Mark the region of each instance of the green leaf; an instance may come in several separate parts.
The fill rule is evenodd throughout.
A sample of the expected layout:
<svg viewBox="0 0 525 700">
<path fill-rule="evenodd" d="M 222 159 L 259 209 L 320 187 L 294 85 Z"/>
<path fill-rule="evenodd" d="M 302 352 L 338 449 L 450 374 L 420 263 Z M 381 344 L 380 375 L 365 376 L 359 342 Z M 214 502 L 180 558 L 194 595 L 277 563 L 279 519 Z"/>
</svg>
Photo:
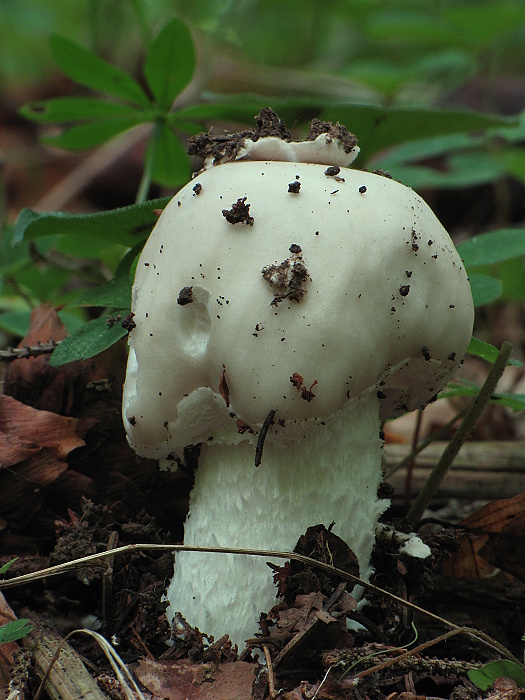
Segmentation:
<svg viewBox="0 0 525 700">
<path fill-rule="evenodd" d="M 459 81 L 463 82 L 469 77 L 475 75 L 478 67 L 476 57 L 466 50 L 461 50 L 450 48 L 443 48 L 439 47 L 437 51 L 429 53 L 425 52 L 423 56 L 413 64 L 413 68 L 416 77 L 420 80 L 430 85 L 433 83 L 440 82 L 447 86 L 457 85 Z"/>
<path fill-rule="evenodd" d="M 128 276 L 122 276 L 113 278 L 104 284 L 88 290 L 80 294 L 71 304 L 73 306 L 86 306 L 124 308 L 130 305 L 131 301 L 131 282 Z"/>
<path fill-rule="evenodd" d="M 126 277 L 131 281 L 134 277 L 139 255 L 143 247 L 143 243 L 140 242 L 132 248 L 126 254 L 120 261 L 115 272 L 115 277 Z M 127 304 L 123 305 L 127 307 Z"/>
<path fill-rule="evenodd" d="M 58 296 L 62 287 L 67 283 L 70 277 L 70 272 L 51 265 L 37 265 L 31 263 L 17 271 L 15 276 L 16 282 L 19 287 L 27 292 L 31 298 L 38 302 L 59 302 Z"/>
<path fill-rule="evenodd" d="M 22 618 L 0 626 L 0 644 L 11 642 L 24 637 L 32 631 L 33 626 L 28 618 Z"/>
<path fill-rule="evenodd" d="M 410 66 L 399 66 L 390 61 L 373 58 L 357 61 L 353 61 L 344 71 L 344 76 L 368 85 L 378 90 L 385 95 L 391 96 L 397 92 L 401 85 L 409 81 L 413 74 L 413 72 Z"/>
<path fill-rule="evenodd" d="M 522 147 L 510 148 L 497 155 L 503 164 L 508 173 L 509 173 L 523 182 L 525 182 L 525 154 Z M 519 135 L 523 138 L 522 134 Z"/>
<path fill-rule="evenodd" d="M 525 229 L 512 229 L 501 229 L 478 235 L 464 241 L 457 245 L 457 249 L 467 268 L 488 265 L 506 260 L 523 255 L 525 255 Z"/>
<path fill-rule="evenodd" d="M 359 143 L 361 150 L 360 158 L 367 160 L 374 154 L 388 147 L 414 140 L 467 131 L 488 129 L 493 127 L 514 125 L 518 123 L 517 119 L 477 113 L 469 110 L 395 106 L 389 108 L 375 105 L 348 105 L 336 103 L 320 110 L 319 118 L 327 120 L 339 121 L 359 137 Z"/>
<path fill-rule="evenodd" d="M 81 150 L 97 146 L 107 141 L 117 135 L 139 124 L 149 121 L 147 113 L 137 113 L 137 115 L 132 117 L 118 117 L 96 121 L 71 127 L 58 136 L 47 136 L 42 138 L 42 142 L 60 148 L 71 150 Z"/>
<path fill-rule="evenodd" d="M 164 115 L 165 121 L 172 128 L 187 134 L 190 135 L 195 135 L 203 131 L 203 124 L 197 122 L 193 122 L 179 117 L 177 110 Z"/>
<path fill-rule="evenodd" d="M 474 305 L 476 307 L 485 305 L 494 301 L 500 297 L 504 286 L 500 280 L 485 274 L 475 273 L 469 273 L 469 278 Z"/>
<path fill-rule="evenodd" d="M 106 314 L 85 324 L 77 331 L 66 337 L 53 352 L 50 358 L 50 366 L 56 367 L 76 360 L 87 359 L 102 352 L 127 335 L 127 330 L 122 327 L 122 321 L 129 313 L 129 309 L 119 309 L 110 314 Z"/>
<path fill-rule="evenodd" d="M 251 127 L 255 126 L 254 118 L 263 107 L 272 106 L 283 120 L 287 120 L 285 104 L 288 110 L 293 109 L 296 118 L 302 109 L 307 107 L 307 101 L 301 100 L 294 100 L 286 101 L 247 94 L 236 95 L 226 97 L 219 94 L 207 94 L 205 102 L 185 107 L 170 114 L 174 118 L 185 120 L 202 122 L 207 121 L 230 121 L 245 124 Z M 318 110 L 314 105 L 314 110 Z"/>
<path fill-rule="evenodd" d="M 146 155 L 146 161 L 150 156 L 153 162 L 152 173 L 152 180 L 166 186 L 176 187 L 189 181 L 191 176 L 191 170 L 185 148 L 180 141 L 166 124 L 162 124 L 160 128 L 156 129 L 152 138 L 148 144 L 148 152 Z"/>
<path fill-rule="evenodd" d="M 392 41 L 399 42 L 402 38 L 403 44 L 422 46 L 427 50 L 432 45 L 440 46 L 449 44 L 455 28 L 451 23 L 444 20 L 441 16 L 437 16 L 430 13 L 418 13 L 390 8 L 384 12 L 373 15 L 366 28 L 366 32 L 369 38 L 375 41 Z"/>
<path fill-rule="evenodd" d="M 86 236 L 80 236 L 73 234 L 64 234 L 66 235 L 55 236 L 44 239 L 40 239 L 37 244 L 39 249 L 44 242 L 52 241 L 51 250 L 63 253 L 71 258 L 78 259 L 83 258 L 83 261 L 78 260 L 78 264 L 82 266 L 86 260 L 103 260 L 105 266 L 113 270 L 120 260 L 124 252 L 122 245 L 113 243 L 109 241 L 105 245 L 101 240 Z M 74 264 L 72 260 L 70 264 Z"/>
<path fill-rule="evenodd" d="M 73 311 L 66 309 L 59 310 L 58 315 L 60 319 L 64 324 L 69 333 L 73 333 L 79 330 L 86 323 L 88 319 L 84 317 L 83 310 L 78 309 L 74 309 Z"/>
<path fill-rule="evenodd" d="M 472 336 L 467 352 L 472 355 L 483 359 L 493 364 L 498 356 L 498 348 L 490 344 L 473 337 Z M 524 364 L 517 360 L 510 358 L 507 364 L 520 367 Z"/>
<path fill-rule="evenodd" d="M 188 85 L 192 78 L 195 67 L 195 54 L 192 36 L 186 24 L 178 18 L 174 18 L 165 24 L 148 48 L 143 70 L 148 85 L 159 107 L 163 110 L 168 111 L 177 95 Z"/>
<path fill-rule="evenodd" d="M 42 123 L 61 123 L 77 121 L 90 121 L 106 117 L 113 117 L 128 118 L 134 116 L 144 121 L 143 112 L 128 105 L 95 98 L 73 97 L 65 97 L 47 100 L 30 102 L 19 108 L 19 114 L 25 118 Z"/>
<path fill-rule="evenodd" d="M 151 107 L 150 100 L 137 82 L 129 75 L 120 69 L 110 64 L 93 53 L 76 43 L 59 35 L 52 35 L 50 42 L 50 47 L 54 58 L 63 72 L 76 82 L 95 90 L 103 92 L 144 107 Z"/>
<path fill-rule="evenodd" d="M 483 133 L 467 133 L 460 132 L 449 134 L 441 135 L 425 139 L 420 139 L 403 143 L 394 147 L 377 159 L 377 163 L 386 170 L 396 165 L 419 161 L 430 158 L 446 155 L 452 152 L 457 152 L 461 149 L 472 148 L 477 146 L 486 147 L 487 135 Z"/>
<path fill-rule="evenodd" d="M 443 188 L 451 188 L 470 187 L 493 182 L 505 173 L 505 169 L 496 161 L 486 154 L 481 152 L 477 153 L 459 153 L 451 155 L 446 161 L 444 171 L 422 166 L 401 165 L 383 166 L 389 171 L 393 178 L 407 185 L 416 189 L 424 187 Z"/>
<path fill-rule="evenodd" d="M 5 331 L 14 336 L 23 337 L 26 335 L 29 328 L 31 314 L 30 310 L 14 310 L 12 311 L 7 311 L 0 313 L 0 329 Z"/>
<path fill-rule="evenodd" d="M 0 576 L 6 575 L 5 574 L 13 564 L 13 563 L 17 561 L 18 557 L 15 557 L 0 567 Z"/>
<path fill-rule="evenodd" d="M 131 302 L 131 286 L 139 254 L 142 248 L 142 243 L 140 243 L 128 251 L 119 263 L 115 273 L 115 277 L 104 284 L 79 294 L 70 305 L 73 306 L 94 306 L 120 308 L 128 308 Z"/>
<path fill-rule="evenodd" d="M 482 667 L 478 669 L 472 669 L 468 671 L 469 679 L 478 687 L 483 690 L 487 690 L 488 687 L 492 685 L 495 680 L 502 677 L 511 678 L 515 680 L 520 688 L 525 688 L 525 671 L 513 661 L 506 659 L 502 659 L 487 663 Z"/>
<path fill-rule="evenodd" d="M 443 16 L 456 26 L 465 42 L 469 45 L 479 50 L 509 32 L 514 30 L 525 22 L 525 9 L 522 2 L 511 0 L 500 0 L 496 2 L 489 0 L 489 2 L 477 2 L 473 5 L 457 6 L 452 6 L 443 9 Z"/>
<path fill-rule="evenodd" d="M 475 398 L 479 393 L 480 387 L 469 382 L 462 381 L 461 383 L 449 383 L 439 394 L 439 398 L 445 398 L 468 397 Z M 517 412 L 525 409 L 525 395 L 521 394 L 515 394 L 495 393 L 491 396 L 490 403 L 503 406 Z"/>
<path fill-rule="evenodd" d="M 58 212 L 39 212 L 26 208 L 21 211 L 15 223 L 14 243 L 18 243 L 24 240 L 31 240 L 39 237 L 60 234 L 73 234 L 98 238 L 108 242 L 119 243 L 131 248 L 147 238 L 158 219 L 155 210 L 164 208 L 171 198 L 165 197 L 104 212 L 98 212 L 91 214 L 74 214 Z"/>
<path fill-rule="evenodd" d="M 519 412 L 525 410 L 525 394 L 516 394 L 502 393 L 500 394 L 494 394 L 491 399 L 491 402 L 495 404 L 502 405 L 516 412 Z"/>
<path fill-rule="evenodd" d="M 524 257 L 520 256 L 506 261 L 503 261 L 495 266 L 491 273 L 502 281 L 503 287 L 502 298 L 505 300 L 520 303 L 525 300 L 525 268 L 523 258 Z"/>
</svg>

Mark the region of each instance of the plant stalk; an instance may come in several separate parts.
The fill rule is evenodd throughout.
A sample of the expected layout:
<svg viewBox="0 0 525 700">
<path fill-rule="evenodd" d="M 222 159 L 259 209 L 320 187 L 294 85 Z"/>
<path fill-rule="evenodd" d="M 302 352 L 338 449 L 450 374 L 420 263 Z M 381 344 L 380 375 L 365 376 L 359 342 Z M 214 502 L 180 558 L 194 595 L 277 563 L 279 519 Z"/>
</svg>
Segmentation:
<svg viewBox="0 0 525 700">
<path fill-rule="evenodd" d="M 478 394 L 468 409 L 460 426 L 448 444 L 438 462 L 430 474 L 428 479 L 406 516 L 409 522 L 414 525 L 420 520 L 425 510 L 450 468 L 462 445 L 468 438 L 489 401 L 506 366 L 512 350 L 512 344 L 506 341 L 501 346 L 499 353 L 485 381 Z"/>
</svg>

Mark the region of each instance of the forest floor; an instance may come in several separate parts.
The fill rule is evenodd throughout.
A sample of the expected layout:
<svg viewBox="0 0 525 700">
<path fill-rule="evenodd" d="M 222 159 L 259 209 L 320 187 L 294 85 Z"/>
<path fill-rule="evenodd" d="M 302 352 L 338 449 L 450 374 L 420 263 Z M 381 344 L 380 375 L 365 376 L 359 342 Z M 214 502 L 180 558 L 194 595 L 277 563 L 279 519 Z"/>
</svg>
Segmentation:
<svg viewBox="0 0 525 700">
<path fill-rule="evenodd" d="M 228 639 L 212 640 L 185 626 L 171 635 L 162 598 L 174 564 L 172 551 L 132 549 L 52 576 L 38 572 L 77 559 L 136 544 L 165 545 L 181 542 L 191 483 L 189 474 L 160 472 L 155 462 L 137 457 L 127 444 L 121 421 L 121 392 L 125 369 L 125 342 L 94 358 L 51 369 L 46 355 L 3 362 L 3 392 L 0 396 L 0 565 L 16 558 L 5 579 L 32 574 L 24 584 L 5 588 L 0 599 L 2 619 L 29 618 L 35 629 L 25 638 L 0 646 L 0 665 L 7 698 L 32 698 L 66 635 L 80 628 L 96 629 L 111 643 L 149 698 L 199 699 L 284 697 L 288 700 L 332 700 L 349 697 L 381 699 L 519 697 L 525 692 L 508 678 L 483 691 L 472 682 L 468 673 L 491 661 L 512 656 L 523 662 L 523 635 L 525 628 L 525 500 L 524 419 L 496 406 L 488 407 L 460 458 L 461 468 L 450 473 L 418 530 L 433 552 L 429 559 L 417 562 L 401 556 L 389 541 L 379 541 L 374 554 L 374 590 L 367 591 L 368 606 L 358 611 L 339 578 L 292 562 L 277 574 L 284 599 L 268 618 L 274 625 L 263 627 L 264 651 L 233 650 Z M 54 209 L 95 210 L 130 203 L 140 174 L 140 144 L 134 143 L 94 177 L 86 171 L 84 156 L 62 156 L 36 145 L 35 131 L 9 110 L 1 116 L 0 143 L 14 144 L 27 157 L 4 170 L 11 222 L 22 205 Z M 124 690 L 97 638 L 76 633 L 53 666 L 48 697 L 125 697 Z M 429 194 L 430 203 L 458 236 L 490 226 L 497 207 L 495 192 L 482 186 L 469 191 Z M 391 468 L 409 452 L 415 430 L 420 440 L 446 424 L 459 407 L 440 400 L 424 411 L 422 422 L 414 414 L 388 426 L 385 464 Z M 402 530 L 408 501 L 419 488 L 443 443 L 423 452 L 411 466 L 392 474 L 393 502 L 385 517 Z M 523 308 L 502 305 L 480 319 L 482 334 L 495 345 L 510 338 L 520 359 L 525 348 Z M 66 333 L 52 304 L 43 304 L 33 310 L 31 329 L 19 347 L 61 340 Z M 301 549 L 327 563 L 328 553 L 353 573 L 347 546 L 320 527 L 308 532 Z M 509 367 L 501 381 L 501 390 L 525 394 L 523 369 Z M 482 362 L 469 357 L 461 370 L 465 377 L 481 385 L 487 370 Z M 509 189 L 513 225 L 519 225 L 523 213 L 517 203 L 524 193 Z M 347 630 L 346 619 L 360 623 L 356 632 Z"/>
</svg>

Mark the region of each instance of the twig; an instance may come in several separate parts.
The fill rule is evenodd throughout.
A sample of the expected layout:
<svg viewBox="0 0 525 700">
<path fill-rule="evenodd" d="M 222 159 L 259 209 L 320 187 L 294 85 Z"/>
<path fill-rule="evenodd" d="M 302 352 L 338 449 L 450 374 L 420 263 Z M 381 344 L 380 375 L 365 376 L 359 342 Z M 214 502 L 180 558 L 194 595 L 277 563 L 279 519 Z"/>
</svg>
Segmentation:
<svg viewBox="0 0 525 700">
<path fill-rule="evenodd" d="M 268 676 L 269 692 L 270 697 L 274 700 L 278 697 L 279 693 L 275 688 L 275 681 L 271 658 L 269 650 L 267 646 L 263 644 L 262 648 L 265 656 Z"/>
<path fill-rule="evenodd" d="M 503 656 L 522 666 L 521 662 L 507 649 L 499 642 L 483 632 L 458 625 L 413 603 L 343 570 L 333 566 L 293 552 L 286 552 L 270 550 L 248 549 L 221 547 L 203 547 L 186 545 L 146 544 L 130 544 L 111 550 L 90 555 L 68 562 L 10 579 L 0 581 L 0 590 L 15 587 L 44 578 L 61 574 L 119 554 L 141 551 L 182 551 L 212 553 L 219 553 L 270 558 L 290 559 L 321 570 L 345 580 L 350 581 L 389 599 L 448 628 L 469 636 L 495 649 Z"/>
<path fill-rule="evenodd" d="M 417 419 L 412 438 L 412 458 L 408 461 L 403 492 L 404 493 L 405 507 L 407 510 L 410 506 L 410 496 L 413 474 L 415 463 L 416 450 L 418 444 L 422 421 L 423 411 L 420 407 L 417 413 Z"/>
<path fill-rule="evenodd" d="M 27 645 L 31 645 L 32 655 L 35 661 L 37 674 L 41 681 L 39 688 L 33 697 L 37 700 L 41 697 L 44 687 L 48 695 L 55 700 L 75 700 L 82 697 L 88 700 L 106 700 L 106 696 L 98 687 L 96 682 L 88 672 L 78 654 L 65 638 L 53 629 L 32 616 L 35 628 Z"/>
<path fill-rule="evenodd" d="M 430 647 L 460 633 L 460 630 L 449 630 L 448 632 L 443 634 L 399 655 L 375 665 L 359 673 L 354 676 L 355 679 L 360 679 L 392 666 L 410 657 L 420 653 Z"/>
<path fill-rule="evenodd" d="M 421 519 L 424 511 L 450 468 L 462 445 L 467 439 L 474 428 L 478 420 L 489 401 L 506 366 L 512 350 L 512 344 L 506 341 L 502 344 L 495 362 L 478 394 L 468 409 L 461 424 L 449 442 L 439 461 L 430 474 L 427 481 L 407 514 L 407 519 L 413 525 Z"/>
<path fill-rule="evenodd" d="M 107 568 L 102 577 L 102 628 L 103 634 L 108 634 L 110 629 L 111 607 L 112 594 L 113 574 L 113 569 L 114 557 L 107 560 Z M 108 551 L 115 549 L 118 543 L 118 531 L 112 531 L 109 538 L 107 548 Z"/>
<path fill-rule="evenodd" d="M 40 343 L 32 346 L 26 345 L 17 348 L 9 347 L 4 350 L 0 350 L 0 360 L 7 361 L 23 358 L 35 357 L 40 355 L 49 354 L 53 352 L 55 348 L 59 345 L 61 341 L 50 340 L 45 343 Z"/>
<path fill-rule="evenodd" d="M 432 645 L 438 644 L 450 635 L 454 635 L 456 631 L 452 631 L 428 641 L 421 645 L 397 655 L 398 648 L 384 648 L 383 650 L 362 656 L 356 655 L 360 651 L 356 649 L 343 650 L 338 654 L 330 652 L 324 657 L 329 659 L 331 671 L 340 666 L 344 671 L 339 678 L 340 681 L 347 677 L 353 668 L 368 661 L 373 657 L 376 662 L 373 667 L 369 667 L 348 679 L 348 684 L 353 684 L 356 679 L 364 677 L 395 665 L 397 672 L 406 673 L 412 671 L 425 672 L 431 675 L 466 675 L 472 668 L 478 668 L 483 665 L 481 661 L 463 661 L 456 659 L 446 659 L 429 656 L 420 656 L 420 652 Z M 335 655 L 337 660 L 332 660 Z"/>
<path fill-rule="evenodd" d="M 61 641 L 48 664 L 42 680 L 33 700 L 39 700 L 45 686 L 53 700 L 77 700 L 81 698 L 85 700 L 106 700 L 107 696 L 100 691 L 96 682 L 87 671 L 80 658 L 67 641 L 74 635 L 85 634 L 95 639 L 113 668 L 123 696 L 128 700 L 146 700 L 126 665 L 108 641 L 100 634 L 88 629 L 77 629 L 72 631 L 62 639 L 54 630 L 46 629 L 41 637 L 46 638 L 46 631 Z M 68 662 L 67 673 L 65 668 L 59 672 L 58 679 L 62 682 L 57 688 L 58 692 L 55 692 L 55 686 L 52 680 L 54 675 L 58 675 L 55 667 L 63 665 L 64 652 L 73 658 L 74 665 Z M 89 682 L 93 684 L 91 688 Z"/>
<path fill-rule="evenodd" d="M 335 619 L 330 614 L 323 610 L 319 610 L 300 631 L 295 634 L 292 638 L 281 650 L 275 658 L 273 662 L 274 669 L 278 668 L 286 658 L 299 648 L 304 645 L 313 632 L 324 624 L 335 623 Z M 249 640 L 255 642 L 258 640 Z"/>
<path fill-rule="evenodd" d="M 276 412 L 275 410 L 271 410 L 268 414 L 263 423 L 258 437 L 255 454 L 255 467 L 258 467 L 261 463 L 264 444 L 265 439 L 270 426 L 271 425 Z"/>
<path fill-rule="evenodd" d="M 207 662 L 213 660 L 217 652 L 221 650 L 224 645 L 226 644 L 229 638 L 228 634 L 225 634 L 219 638 L 219 639 L 209 646 L 206 649 L 202 654 L 201 658 L 202 662 Z"/>
</svg>

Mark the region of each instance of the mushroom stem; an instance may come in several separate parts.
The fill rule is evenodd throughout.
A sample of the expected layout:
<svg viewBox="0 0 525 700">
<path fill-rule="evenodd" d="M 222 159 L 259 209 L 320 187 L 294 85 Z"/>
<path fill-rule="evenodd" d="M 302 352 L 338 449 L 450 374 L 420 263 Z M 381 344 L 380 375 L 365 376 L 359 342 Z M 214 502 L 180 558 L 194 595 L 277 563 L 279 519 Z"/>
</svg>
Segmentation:
<svg viewBox="0 0 525 700">
<path fill-rule="evenodd" d="M 254 468 L 254 445 L 247 442 L 235 445 L 203 445 L 185 528 L 184 544 L 291 551 L 309 526 L 334 523 L 333 532 L 343 539 L 357 555 L 362 577 L 370 575 L 370 559 L 378 519 L 389 503 L 376 497 L 382 477 L 379 402 L 374 392 L 349 403 L 331 419 L 308 434 L 300 441 L 289 442 L 285 447 L 266 441 L 261 466 Z M 266 612 L 276 604 L 276 590 L 270 569 L 263 558 L 217 553 L 184 552 L 177 553 L 174 576 L 168 589 L 169 615 L 180 612 L 190 624 L 217 638 L 227 632 L 240 649 L 245 639 L 256 635 L 260 612 Z"/>
</svg>

